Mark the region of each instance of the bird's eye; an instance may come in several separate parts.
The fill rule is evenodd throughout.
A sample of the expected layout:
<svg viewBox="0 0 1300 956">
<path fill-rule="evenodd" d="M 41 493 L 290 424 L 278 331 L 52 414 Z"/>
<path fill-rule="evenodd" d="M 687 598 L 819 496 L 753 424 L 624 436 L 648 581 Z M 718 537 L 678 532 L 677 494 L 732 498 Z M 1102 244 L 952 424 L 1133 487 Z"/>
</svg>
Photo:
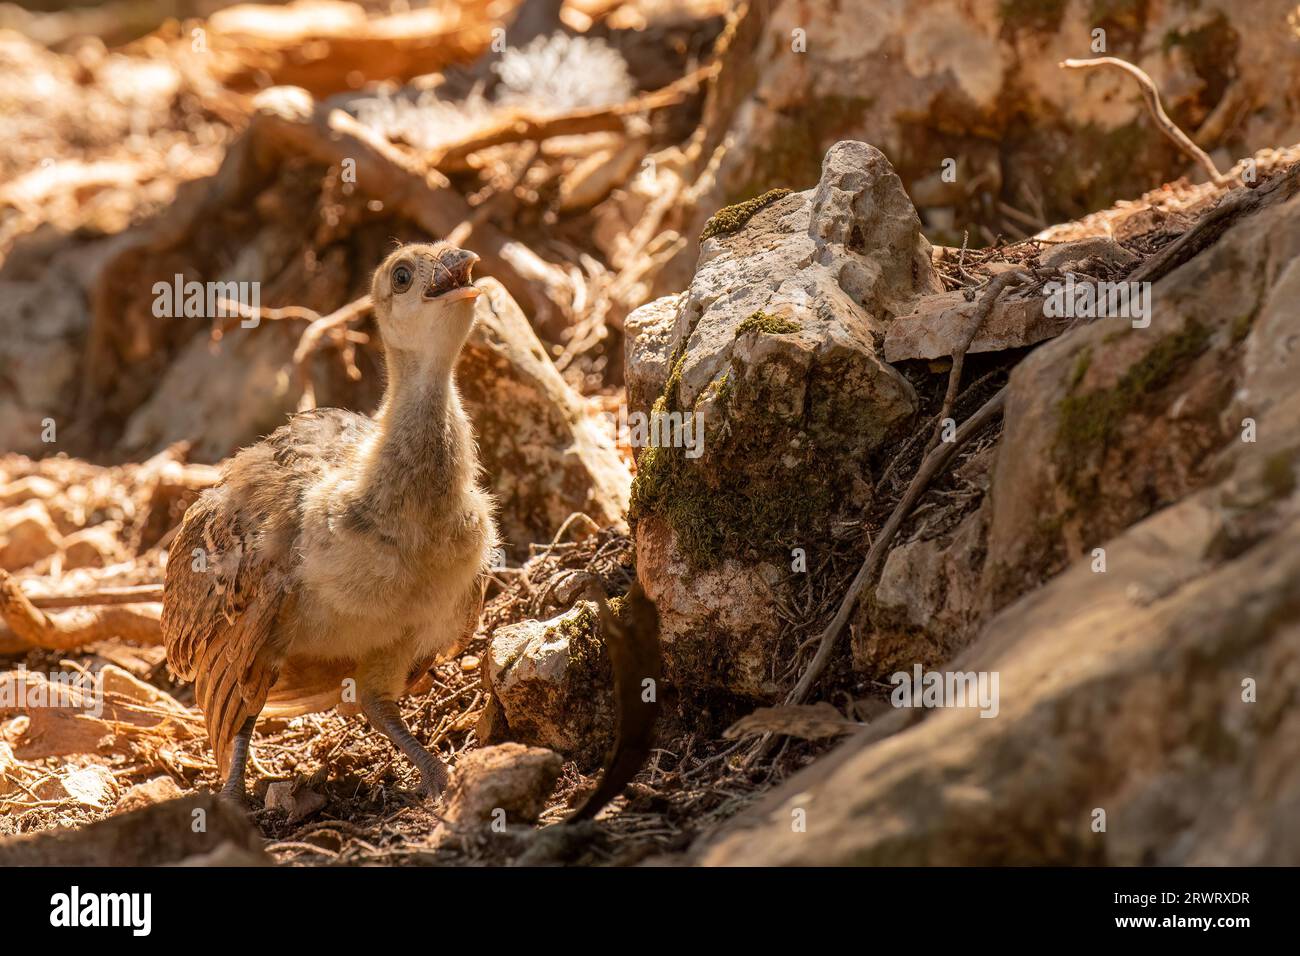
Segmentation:
<svg viewBox="0 0 1300 956">
<path fill-rule="evenodd" d="M 413 272 L 410 266 L 404 263 L 400 263 L 394 269 L 392 273 L 392 280 L 394 291 L 399 292 L 404 292 L 410 287 L 414 277 Z"/>
</svg>

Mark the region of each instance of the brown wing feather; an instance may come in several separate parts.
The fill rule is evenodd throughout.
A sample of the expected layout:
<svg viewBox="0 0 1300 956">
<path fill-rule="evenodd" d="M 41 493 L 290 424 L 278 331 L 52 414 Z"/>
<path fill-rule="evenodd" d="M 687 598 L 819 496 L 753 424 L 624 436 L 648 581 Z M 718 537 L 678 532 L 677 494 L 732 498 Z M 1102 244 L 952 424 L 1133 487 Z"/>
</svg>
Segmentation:
<svg viewBox="0 0 1300 956">
<path fill-rule="evenodd" d="M 172 559 L 168 564 L 161 625 L 169 664 L 177 676 L 195 681 L 196 700 L 205 715 L 209 737 L 222 773 L 226 772 L 231 740 L 245 720 L 261 711 L 274 675 L 276 654 L 266 654 L 284 591 L 273 583 L 283 574 L 222 507 L 229 499 L 219 494 L 201 499 L 189 508 L 171 551 Z"/>
<path fill-rule="evenodd" d="M 301 528 L 303 494 L 330 467 L 344 462 L 349 451 L 374 423 L 358 415 L 335 409 L 321 409 L 298 415 L 259 444 L 241 451 L 228 465 L 221 483 L 189 507 L 169 554 L 161 624 L 169 665 L 179 677 L 195 682 L 196 699 L 205 716 L 209 737 L 222 773 L 226 773 L 232 740 L 245 721 L 261 712 L 283 662 L 285 649 L 277 643 L 277 618 L 291 610 L 296 564 L 294 549 Z"/>
</svg>

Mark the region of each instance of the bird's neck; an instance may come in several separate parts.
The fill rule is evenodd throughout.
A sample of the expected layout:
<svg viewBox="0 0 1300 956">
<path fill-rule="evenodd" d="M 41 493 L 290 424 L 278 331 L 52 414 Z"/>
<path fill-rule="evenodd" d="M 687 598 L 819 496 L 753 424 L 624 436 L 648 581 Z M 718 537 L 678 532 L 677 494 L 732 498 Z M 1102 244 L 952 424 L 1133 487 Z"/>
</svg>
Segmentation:
<svg viewBox="0 0 1300 956">
<path fill-rule="evenodd" d="M 377 516 L 405 521 L 418 520 L 453 505 L 473 473 L 471 433 L 452 376 L 451 363 L 413 353 L 389 352 L 389 384 L 375 417 L 380 436 L 372 451 L 363 491 L 366 508 Z"/>
</svg>

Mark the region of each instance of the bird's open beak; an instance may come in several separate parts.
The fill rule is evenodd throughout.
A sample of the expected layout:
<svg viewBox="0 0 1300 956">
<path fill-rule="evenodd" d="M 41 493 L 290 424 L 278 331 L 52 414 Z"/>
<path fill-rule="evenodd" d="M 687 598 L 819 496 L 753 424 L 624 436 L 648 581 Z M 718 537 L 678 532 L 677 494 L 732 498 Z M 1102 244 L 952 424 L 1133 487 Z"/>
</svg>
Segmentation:
<svg viewBox="0 0 1300 956">
<path fill-rule="evenodd" d="M 479 256 L 467 250 L 459 249 L 450 249 L 442 252 L 435 263 L 431 284 L 424 294 L 427 300 L 445 303 L 475 298 L 480 294 L 480 290 L 472 285 L 471 270 L 479 260 Z"/>
<path fill-rule="evenodd" d="M 432 297 L 432 301 L 436 301 L 442 303 L 448 303 L 468 299 L 474 299 L 481 295 L 481 291 L 478 287 L 471 285 L 467 285 L 448 290 Z"/>
</svg>

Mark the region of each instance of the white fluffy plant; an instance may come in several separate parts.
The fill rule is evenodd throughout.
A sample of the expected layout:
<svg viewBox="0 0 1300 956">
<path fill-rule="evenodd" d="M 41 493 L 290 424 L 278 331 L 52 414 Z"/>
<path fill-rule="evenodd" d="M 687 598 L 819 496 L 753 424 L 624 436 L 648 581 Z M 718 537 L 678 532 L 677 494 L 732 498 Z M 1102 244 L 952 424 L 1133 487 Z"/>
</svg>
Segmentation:
<svg viewBox="0 0 1300 956">
<path fill-rule="evenodd" d="M 492 66 L 501 81 L 490 100 L 483 94 L 483 84 L 477 84 L 463 100 L 443 99 L 438 88 L 379 88 L 373 95 L 353 99 L 349 108 L 359 121 L 392 140 L 405 142 L 419 149 L 433 150 L 461 140 L 490 122 L 500 106 L 524 109 L 533 114 L 547 115 L 585 107 L 597 107 L 622 102 L 634 95 L 634 85 L 622 55 L 601 40 L 557 34 L 536 38 L 522 48 L 507 48 Z"/>
<path fill-rule="evenodd" d="M 562 112 L 578 108 L 603 106 L 625 101 L 633 95 L 634 86 L 623 56 L 602 40 L 557 33 L 547 37 L 538 37 L 521 48 L 507 48 L 493 68 L 502 82 L 494 98 L 501 104 L 527 108 L 535 112 Z"/>
</svg>

